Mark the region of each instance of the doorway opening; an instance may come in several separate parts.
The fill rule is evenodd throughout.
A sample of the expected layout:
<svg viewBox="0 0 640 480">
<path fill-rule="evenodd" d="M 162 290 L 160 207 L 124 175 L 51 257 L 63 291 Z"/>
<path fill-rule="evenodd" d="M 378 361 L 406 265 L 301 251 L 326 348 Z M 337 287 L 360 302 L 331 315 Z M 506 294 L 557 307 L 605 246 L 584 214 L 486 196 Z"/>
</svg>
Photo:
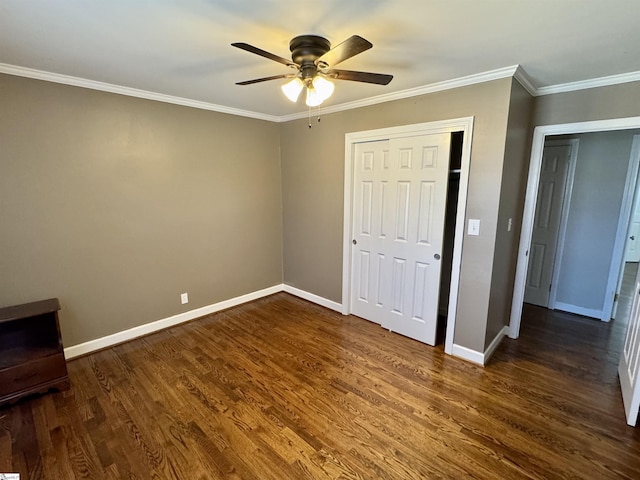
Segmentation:
<svg viewBox="0 0 640 480">
<path fill-rule="evenodd" d="M 546 137 L 538 191 L 537 205 L 532 234 L 524 302 L 542 307 L 576 314 L 607 322 L 613 317 L 616 290 L 624 262 L 620 254 L 620 245 L 624 245 L 628 226 L 630 201 L 634 196 L 639 159 L 632 148 L 638 129 Z"/>
<path fill-rule="evenodd" d="M 628 227 L 626 233 L 623 258 L 618 279 L 613 310 L 611 317 L 613 319 L 627 319 L 630 313 L 629 309 L 632 302 L 632 297 L 634 289 L 634 279 L 636 278 L 640 261 L 640 172 L 636 181 L 635 190 Z"/>
<path fill-rule="evenodd" d="M 531 251 L 535 216 L 542 168 L 545 140 L 554 135 L 572 135 L 619 130 L 628 130 L 640 128 L 640 117 L 536 127 L 534 134 L 525 203 L 512 305 L 509 337 L 518 338 L 527 281 L 527 273 L 529 262 L 529 255 Z M 627 171 L 625 182 L 625 191 L 630 192 L 623 199 L 612 252 L 607 264 L 611 267 L 606 280 L 606 296 L 600 308 L 601 319 L 609 319 L 614 305 L 614 292 L 619 282 L 618 272 L 621 266 L 626 233 L 638 169 L 637 160 Z M 577 244 L 575 238 L 571 244 L 572 248 Z M 554 302 L 558 304 L 557 294 Z M 565 237 L 563 244 L 568 241 Z M 563 281 L 560 276 L 558 282 Z"/>
</svg>

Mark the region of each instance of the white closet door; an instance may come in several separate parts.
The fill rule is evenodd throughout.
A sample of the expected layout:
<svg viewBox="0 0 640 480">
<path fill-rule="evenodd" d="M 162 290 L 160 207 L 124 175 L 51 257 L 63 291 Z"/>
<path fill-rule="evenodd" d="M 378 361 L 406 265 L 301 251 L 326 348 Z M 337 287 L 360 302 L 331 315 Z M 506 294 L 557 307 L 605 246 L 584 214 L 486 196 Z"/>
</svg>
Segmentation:
<svg viewBox="0 0 640 480">
<path fill-rule="evenodd" d="M 378 323 L 390 330 L 435 346 L 447 188 L 450 144 L 450 133 L 401 138 L 357 144 L 355 151 L 353 233 L 351 310 L 354 314 Z"/>
</svg>

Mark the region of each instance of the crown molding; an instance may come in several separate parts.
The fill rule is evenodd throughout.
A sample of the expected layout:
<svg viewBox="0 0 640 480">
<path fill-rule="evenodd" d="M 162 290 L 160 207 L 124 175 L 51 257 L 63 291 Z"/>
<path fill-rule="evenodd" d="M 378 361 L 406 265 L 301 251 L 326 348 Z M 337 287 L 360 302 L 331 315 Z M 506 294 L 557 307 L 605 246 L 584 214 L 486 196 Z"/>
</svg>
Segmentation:
<svg viewBox="0 0 640 480">
<path fill-rule="evenodd" d="M 632 82 L 640 81 L 640 71 L 626 73 L 597 78 L 581 81 L 554 85 L 537 88 L 537 96 L 547 95 L 600 87 Z"/>
<path fill-rule="evenodd" d="M 186 98 L 174 96 L 97 81 L 23 67 L 8 64 L 0 63 L 0 73 L 2 73 L 63 84 L 124 95 L 178 105 L 246 117 L 274 122 L 279 122 L 279 117 L 246 110 L 238 109 L 210 103 Z"/>
<path fill-rule="evenodd" d="M 323 115 L 364 107 L 381 103 L 413 97 L 437 92 L 471 85 L 514 76 L 520 66 L 517 65 L 512 66 L 480 73 L 445 81 L 435 83 L 423 86 L 371 97 L 364 99 L 322 108 L 317 113 Z M 308 112 L 300 112 L 302 113 L 288 115 L 279 117 L 279 122 L 285 122 L 300 119 L 307 118 Z"/>
<path fill-rule="evenodd" d="M 322 108 L 317 113 L 324 115 L 437 92 L 510 77 L 515 78 L 533 97 L 640 81 L 640 71 L 626 73 L 581 81 L 542 87 L 537 87 L 520 64 L 409 89 Z M 0 73 L 30 78 L 151 100 L 217 112 L 273 122 L 284 122 L 306 118 L 309 112 L 279 116 L 239 109 L 181 97 L 174 96 L 66 75 L 8 64 L 0 63 Z"/>
<path fill-rule="evenodd" d="M 528 75 L 524 69 L 519 65 L 518 65 L 514 74 L 514 77 L 527 92 L 532 96 L 538 96 L 538 89 Z"/>
</svg>

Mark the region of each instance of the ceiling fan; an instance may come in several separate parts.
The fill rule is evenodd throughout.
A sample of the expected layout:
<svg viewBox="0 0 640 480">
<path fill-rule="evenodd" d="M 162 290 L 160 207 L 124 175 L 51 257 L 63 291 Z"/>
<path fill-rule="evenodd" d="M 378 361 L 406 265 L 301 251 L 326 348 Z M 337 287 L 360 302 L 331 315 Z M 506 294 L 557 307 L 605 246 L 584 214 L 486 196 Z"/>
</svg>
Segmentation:
<svg viewBox="0 0 640 480">
<path fill-rule="evenodd" d="M 302 90 L 307 88 L 306 104 L 311 107 L 319 105 L 333 93 L 334 85 L 326 79 L 347 80 L 382 85 L 386 85 L 393 79 L 392 75 L 376 73 L 335 69 L 336 65 L 372 47 L 371 43 L 362 37 L 355 35 L 332 48 L 330 43 L 326 38 L 315 35 L 301 35 L 293 38 L 290 42 L 291 60 L 275 55 L 246 43 L 232 43 L 233 46 L 278 62 L 296 70 L 296 73 L 283 74 L 235 83 L 239 85 L 248 85 L 272 80 L 289 78 L 293 79 L 281 87 L 286 96 L 292 101 L 296 102 Z"/>
</svg>

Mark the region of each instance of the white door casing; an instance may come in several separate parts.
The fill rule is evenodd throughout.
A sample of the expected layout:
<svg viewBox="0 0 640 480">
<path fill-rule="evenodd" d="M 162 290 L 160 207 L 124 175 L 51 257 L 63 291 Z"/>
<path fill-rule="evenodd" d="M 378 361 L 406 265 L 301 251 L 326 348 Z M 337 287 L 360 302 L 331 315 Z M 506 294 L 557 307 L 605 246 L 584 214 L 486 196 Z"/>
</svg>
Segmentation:
<svg viewBox="0 0 640 480">
<path fill-rule="evenodd" d="M 351 304 L 352 313 L 376 322 L 386 328 L 431 345 L 435 345 L 437 323 L 442 249 L 448 178 L 448 169 L 451 133 L 440 133 L 357 144 L 355 149 L 354 180 L 352 295 Z"/>
<path fill-rule="evenodd" d="M 471 146 L 473 134 L 473 116 L 455 119 L 349 133 L 345 134 L 344 211 L 342 305 L 342 314 L 351 314 L 352 266 L 352 259 L 353 247 L 352 242 L 354 186 L 353 180 L 354 176 L 355 150 L 357 143 L 436 133 L 449 133 L 457 131 L 463 132 L 462 162 L 460 174 L 460 186 L 457 201 L 458 205 L 456 219 L 448 311 L 448 317 L 445 341 L 445 353 L 452 354 L 454 347 L 454 336 L 460 276 L 468 184 L 471 154 Z"/>
<path fill-rule="evenodd" d="M 549 300 L 556 254 L 556 250 L 564 201 L 565 187 L 572 148 L 572 144 L 567 142 L 552 143 L 548 141 L 544 149 L 538 191 L 538 196 L 530 250 L 524 301 L 533 304 L 544 307 L 549 307 Z"/>
</svg>

